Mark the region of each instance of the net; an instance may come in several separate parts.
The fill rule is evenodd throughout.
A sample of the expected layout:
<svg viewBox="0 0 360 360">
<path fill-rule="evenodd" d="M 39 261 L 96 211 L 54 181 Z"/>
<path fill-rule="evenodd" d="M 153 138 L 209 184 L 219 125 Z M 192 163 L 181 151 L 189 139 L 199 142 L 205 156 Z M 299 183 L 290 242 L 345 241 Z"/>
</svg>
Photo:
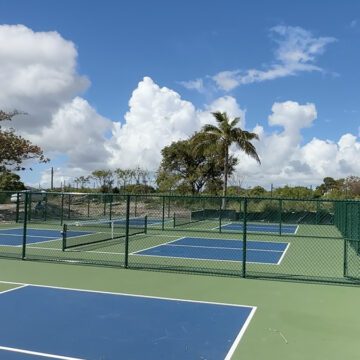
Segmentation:
<svg viewBox="0 0 360 360">
<path fill-rule="evenodd" d="M 205 214 L 203 209 L 201 210 L 196 210 L 185 213 L 174 213 L 173 219 L 174 227 L 176 227 L 190 224 L 205 220 Z"/>
<path fill-rule="evenodd" d="M 138 234 L 147 233 L 147 216 L 143 217 L 129 218 L 128 225 L 126 219 L 99 220 L 93 221 L 80 221 L 69 223 L 65 223 L 63 227 L 63 250 L 77 247 L 81 247 L 89 245 L 112 242 L 117 239 L 126 238 L 127 235 L 132 236 Z"/>
</svg>

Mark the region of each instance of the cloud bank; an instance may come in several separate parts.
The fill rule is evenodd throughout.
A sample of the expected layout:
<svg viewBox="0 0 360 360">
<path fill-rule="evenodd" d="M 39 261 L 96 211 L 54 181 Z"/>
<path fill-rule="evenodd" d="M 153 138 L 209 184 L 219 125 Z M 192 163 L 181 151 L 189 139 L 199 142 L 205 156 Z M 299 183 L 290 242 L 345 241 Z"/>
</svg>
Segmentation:
<svg viewBox="0 0 360 360">
<path fill-rule="evenodd" d="M 300 104 L 295 101 L 276 103 L 269 109 L 268 124 L 258 124 L 253 130 L 246 127 L 246 112 L 233 96 L 220 97 L 200 108 L 196 108 L 192 103 L 181 98 L 180 94 L 169 88 L 159 86 L 151 77 L 144 77 L 135 88 L 129 101 L 129 108 L 122 122 L 114 122 L 102 116 L 81 95 L 91 83 L 87 78 L 77 72 L 77 51 L 75 45 L 55 32 L 34 32 L 22 25 L 14 26 L 0 26 L 0 80 L 2 84 L 0 91 L 0 109 L 17 109 L 28 112 L 29 116 L 20 116 L 12 123 L 16 129 L 35 143 L 43 147 L 46 153 L 58 164 L 58 159 L 63 159 L 61 165 L 57 166 L 57 171 L 66 180 L 73 176 L 86 175 L 93 170 L 101 168 L 134 167 L 139 166 L 155 171 L 161 160 L 161 149 L 172 142 L 189 137 L 206 123 L 214 122 L 211 111 L 225 111 L 232 117 L 241 117 L 240 127 L 260 134 L 260 141 L 255 144 L 262 162 L 260 167 L 255 161 L 241 153 L 234 146 L 231 150 L 240 160 L 237 171 L 245 177 L 245 183 L 249 185 L 290 184 L 317 184 L 326 176 L 340 177 L 360 173 L 360 140 L 356 134 L 342 134 L 337 141 L 315 138 L 303 144 L 302 130 L 313 125 L 318 116 L 315 103 Z M 275 55 L 282 66 L 303 71 L 322 71 L 314 65 L 315 59 L 334 38 L 315 38 L 309 33 L 297 28 L 293 29 L 278 27 L 273 33 L 283 37 Z M 41 183 L 48 184 L 48 173 L 44 173 Z M 192 86 L 200 87 L 202 83 L 198 82 Z M 274 71 L 274 67 L 265 71 Z"/>
</svg>

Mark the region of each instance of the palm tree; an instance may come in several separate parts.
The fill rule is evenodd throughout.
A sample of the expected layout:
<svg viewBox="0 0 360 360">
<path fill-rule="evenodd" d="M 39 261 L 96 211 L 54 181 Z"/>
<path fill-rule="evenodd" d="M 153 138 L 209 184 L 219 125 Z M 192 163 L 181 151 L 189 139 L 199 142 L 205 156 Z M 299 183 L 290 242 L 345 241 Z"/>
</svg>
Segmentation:
<svg viewBox="0 0 360 360">
<path fill-rule="evenodd" d="M 238 116 L 231 121 L 226 113 L 227 112 L 213 112 L 212 115 L 216 118 L 217 126 L 209 124 L 204 125 L 200 134 L 201 139 L 200 142 L 202 146 L 214 146 L 218 149 L 220 149 L 224 157 L 224 173 L 223 196 L 227 196 L 227 187 L 229 167 L 229 149 L 232 144 L 236 144 L 240 149 L 253 158 L 260 164 L 260 160 L 255 147 L 250 141 L 255 139 L 260 140 L 257 134 L 246 131 L 237 126 L 240 120 Z M 223 200 L 223 208 L 225 205 L 225 200 Z"/>
</svg>

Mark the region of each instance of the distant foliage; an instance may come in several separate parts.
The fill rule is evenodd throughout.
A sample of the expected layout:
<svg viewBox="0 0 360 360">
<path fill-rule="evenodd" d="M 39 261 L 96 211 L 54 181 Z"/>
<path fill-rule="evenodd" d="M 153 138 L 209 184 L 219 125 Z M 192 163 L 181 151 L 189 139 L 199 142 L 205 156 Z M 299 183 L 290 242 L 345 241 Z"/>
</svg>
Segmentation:
<svg viewBox="0 0 360 360">
<path fill-rule="evenodd" d="M 0 190 L 4 190 L 17 191 L 25 190 L 25 187 L 23 183 L 20 179 L 20 176 L 11 172 L 8 170 L 3 170 L 5 171 L 0 171 Z"/>
</svg>

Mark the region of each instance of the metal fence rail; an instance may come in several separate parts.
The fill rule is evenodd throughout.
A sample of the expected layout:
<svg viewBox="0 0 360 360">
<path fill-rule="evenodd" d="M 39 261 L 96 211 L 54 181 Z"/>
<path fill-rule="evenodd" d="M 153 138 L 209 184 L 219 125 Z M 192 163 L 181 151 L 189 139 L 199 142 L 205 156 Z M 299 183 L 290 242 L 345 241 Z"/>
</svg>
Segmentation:
<svg viewBox="0 0 360 360">
<path fill-rule="evenodd" d="M 360 284 L 360 201 L 341 201 L 296 199 L 228 197 L 223 201 L 222 197 L 206 196 L 126 195 L 113 194 L 21 192 L 17 194 L 0 192 L 0 256 L 31 260 L 41 260 L 126 267 L 131 268 L 177 271 L 248 277 L 258 277 Z"/>
</svg>

